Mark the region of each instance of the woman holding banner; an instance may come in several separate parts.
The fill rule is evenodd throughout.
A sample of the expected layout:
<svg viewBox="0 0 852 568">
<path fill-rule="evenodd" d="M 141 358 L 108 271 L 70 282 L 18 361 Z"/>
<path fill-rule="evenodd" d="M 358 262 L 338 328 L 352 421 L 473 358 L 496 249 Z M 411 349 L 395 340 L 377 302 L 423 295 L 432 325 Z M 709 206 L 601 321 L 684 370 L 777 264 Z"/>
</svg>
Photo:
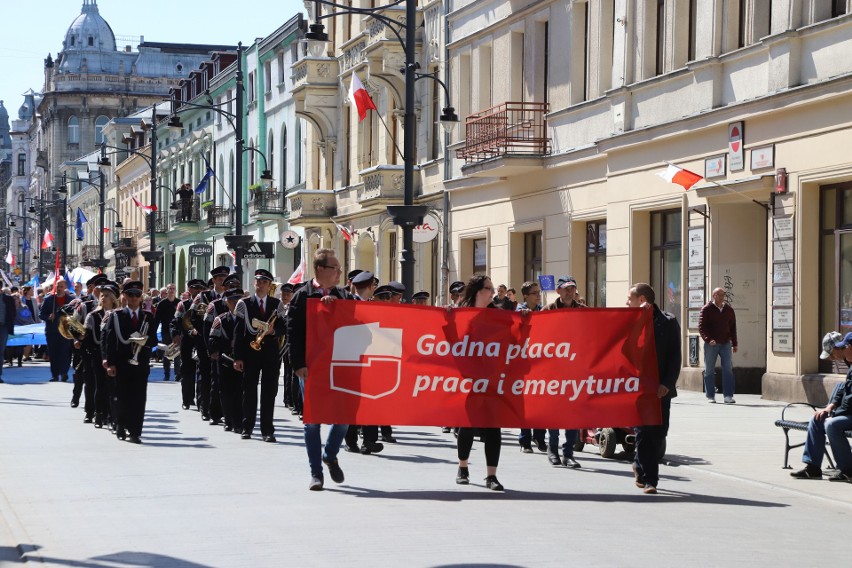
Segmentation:
<svg viewBox="0 0 852 568">
<path fill-rule="evenodd" d="M 479 431 L 484 438 L 487 476 L 485 480 L 487 488 L 496 491 L 503 491 L 504 488 L 497 479 L 496 475 L 501 449 L 501 430 L 497 428 L 480 428 Z M 493 308 L 492 298 L 494 294 L 494 289 L 491 279 L 484 275 L 476 275 L 469 280 L 464 290 L 464 295 L 458 307 Z M 465 485 L 469 483 L 468 461 L 472 447 L 476 429 L 469 427 L 463 427 L 458 430 L 457 447 L 459 463 L 456 484 Z"/>
</svg>

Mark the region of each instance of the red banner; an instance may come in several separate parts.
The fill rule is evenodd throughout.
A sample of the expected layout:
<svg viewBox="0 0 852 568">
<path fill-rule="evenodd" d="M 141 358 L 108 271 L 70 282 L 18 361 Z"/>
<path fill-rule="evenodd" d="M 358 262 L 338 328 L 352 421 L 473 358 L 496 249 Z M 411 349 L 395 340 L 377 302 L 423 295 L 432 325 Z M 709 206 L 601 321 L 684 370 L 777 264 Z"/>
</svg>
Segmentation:
<svg viewBox="0 0 852 568">
<path fill-rule="evenodd" d="M 651 311 L 626 308 L 553 310 L 523 315 L 499 309 L 452 309 L 353 301 L 336 301 L 327 305 L 313 298 L 308 301 L 307 328 L 307 368 L 304 414 L 305 423 L 326 423 L 537 428 L 626 427 L 661 423 L 660 404 L 656 395 L 658 380 Z"/>
</svg>

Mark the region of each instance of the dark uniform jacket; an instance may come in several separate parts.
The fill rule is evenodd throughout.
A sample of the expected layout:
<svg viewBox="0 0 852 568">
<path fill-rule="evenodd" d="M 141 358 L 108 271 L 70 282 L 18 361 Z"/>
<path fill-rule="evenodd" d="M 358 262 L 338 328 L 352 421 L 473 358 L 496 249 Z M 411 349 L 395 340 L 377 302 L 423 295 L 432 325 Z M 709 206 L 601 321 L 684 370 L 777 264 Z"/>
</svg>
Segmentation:
<svg viewBox="0 0 852 568">
<path fill-rule="evenodd" d="M 146 335 L 148 339 L 137 358 L 139 365 L 134 367 L 138 369 L 148 369 L 151 352 L 151 348 L 156 347 L 158 342 L 153 314 L 140 308 L 138 320 L 138 329 L 133 329 L 132 324 L 131 312 L 129 308 L 124 308 L 110 312 L 105 321 L 102 338 L 107 360 L 109 366 L 127 366 L 133 355 L 133 347 L 136 343 L 128 340 L 135 330 L 141 333 L 147 323 Z"/>
<path fill-rule="evenodd" d="M 272 315 L 276 313 L 276 318 L 272 329 L 263 341 L 261 353 L 266 357 L 273 353 L 276 358 L 279 354 L 277 339 L 285 333 L 286 326 L 284 306 L 279 299 L 267 296 L 264 301 L 264 312 L 261 312 L 256 294 L 238 301 L 235 311 L 236 320 L 235 333 L 234 360 L 244 360 L 258 354 L 249 344 L 256 339 L 257 330 L 253 327 L 251 322 L 254 318 L 264 321 L 268 321 Z"/>
<path fill-rule="evenodd" d="M 313 280 L 295 292 L 290 302 L 287 316 L 287 334 L 291 364 L 294 371 L 306 367 L 306 314 L 308 298 L 323 298 L 322 289 L 315 287 Z M 341 299 L 353 299 L 353 296 L 342 287 L 335 286 L 331 288 L 328 295 Z"/>
<path fill-rule="evenodd" d="M 211 353 L 225 354 L 232 358 L 234 350 L 234 332 L 236 324 L 235 316 L 231 312 L 228 311 L 215 317 L 210 330 L 208 338 L 208 345 Z"/>
<path fill-rule="evenodd" d="M 674 315 L 660 310 L 658 306 L 654 304 L 653 320 L 659 375 L 659 383 L 669 389 L 667 396 L 673 398 L 677 396 L 676 385 L 682 367 L 681 338 L 680 327 Z"/>
<path fill-rule="evenodd" d="M 170 324 L 170 329 L 173 338 L 176 335 L 181 336 L 181 350 L 189 352 L 197 344 L 200 339 L 200 335 L 203 331 L 203 319 L 193 309 L 193 297 L 179 302 L 174 316 Z M 189 320 L 193 326 L 189 329 L 185 329 L 183 322 L 184 316 L 187 311 L 191 311 Z M 191 335 L 192 328 L 198 332 L 199 336 Z"/>
<path fill-rule="evenodd" d="M 86 332 L 82 340 L 82 347 L 85 355 L 92 359 L 91 364 L 100 366 L 102 360 L 106 358 L 105 352 L 102 348 L 102 325 L 105 312 L 101 309 L 96 308 L 86 316 L 85 322 Z"/>
<path fill-rule="evenodd" d="M 219 298 L 214 299 L 207 304 L 207 309 L 203 321 L 203 336 L 208 352 L 214 352 L 211 345 L 210 339 L 213 326 L 215 320 L 218 316 L 223 315 L 229 312 L 226 300 L 220 296 Z"/>
</svg>

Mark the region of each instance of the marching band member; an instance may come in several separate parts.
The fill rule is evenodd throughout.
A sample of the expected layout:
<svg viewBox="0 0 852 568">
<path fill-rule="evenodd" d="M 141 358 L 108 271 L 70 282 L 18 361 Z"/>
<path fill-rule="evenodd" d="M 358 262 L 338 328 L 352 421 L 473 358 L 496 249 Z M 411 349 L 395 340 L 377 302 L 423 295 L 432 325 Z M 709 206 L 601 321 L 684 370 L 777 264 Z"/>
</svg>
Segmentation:
<svg viewBox="0 0 852 568">
<path fill-rule="evenodd" d="M 301 415 L 301 394 L 298 379 L 293 372 L 289 352 L 289 342 L 285 336 L 283 343 L 281 346 L 281 355 L 283 370 L 283 402 L 285 406 L 290 409 L 292 415 Z M 281 300 L 284 305 L 286 320 L 286 315 L 289 311 L 289 305 L 294 293 L 294 286 L 288 282 L 281 285 Z"/>
<path fill-rule="evenodd" d="M 104 356 L 102 337 L 102 324 L 104 319 L 110 311 L 118 308 L 119 286 L 104 277 L 97 286 L 98 294 L 98 306 L 88 313 L 84 323 L 86 330 L 82 343 L 82 349 L 87 373 L 91 375 L 91 379 L 94 383 L 94 423 L 96 428 L 102 428 L 105 423 L 114 423 L 115 413 L 112 404 L 115 393 L 111 392 L 110 385 L 114 385 L 114 381 L 108 381 L 105 368 L 102 363 Z"/>
<path fill-rule="evenodd" d="M 374 300 L 394 304 L 400 304 L 403 295 L 405 291 L 405 286 L 398 282 L 392 281 L 385 285 L 377 287 L 373 295 Z M 395 443 L 398 441 L 393 437 L 392 426 L 384 425 L 380 427 L 382 441 L 388 443 Z"/>
<path fill-rule="evenodd" d="M 225 294 L 228 289 L 240 288 L 240 278 L 236 274 L 228 276 L 228 267 L 223 266 L 212 269 L 214 289 L 204 292 L 198 296 L 204 296 L 207 307 L 204 318 L 202 335 L 206 356 L 210 364 L 210 383 L 208 404 L 210 425 L 217 425 L 221 423 L 223 415 L 223 404 L 222 400 L 223 394 L 219 376 L 219 365 L 213 358 L 213 350 L 210 343 L 211 331 L 215 318 L 230 311 L 225 299 Z"/>
<path fill-rule="evenodd" d="M 223 281 L 231 270 L 226 266 L 219 266 L 210 271 L 211 277 L 208 281 L 204 290 L 194 298 L 193 307 L 197 315 L 193 319 L 199 334 L 196 344 L 196 352 L 199 381 L 198 379 L 196 398 L 202 420 L 208 421 L 213 413 L 217 417 L 215 421 L 218 425 L 221 418 L 221 411 L 218 400 L 218 393 L 212 389 L 212 379 L 211 362 L 207 347 L 207 335 L 205 331 L 206 310 L 210 303 L 221 295 L 224 290 Z M 211 412 L 212 404 L 216 405 L 215 412 Z"/>
<path fill-rule="evenodd" d="M 285 331 L 285 315 L 283 303 L 278 299 L 268 295 L 273 278 L 271 273 L 264 269 L 257 269 L 254 276 L 255 294 L 238 302 L 236 310 L 235 344 L 234 349 L 234 371 L 243 372 L 243 418 L 242 439 L 249 439 L 257 421 L 257 386 L 260 381 L 260 424 L 263 441 L 271 443 L 276 442 L 273 423 L 275 400 L 277 394 L 280 364 L 280 355 L 277 340 Z M 254 320 L 264 323 L 267 329 L 257 325 Z"/>
<path fill-rule="evenodd" d="M 91 357 L 86 357 L 86 353 L 83 349 L 82 336 L 73 342 L 74 352 L 72 359 L 72 364 L 74 371 L 72 402 L 79 402 L 80 395 L 85 394 L 84 408 L 85 412 L 84 423 L 92 423 L 95 413 L 95 400 L 96 380 L 94 368 L 99 364 L 100 356 L 93 360 Z M 96 287 L 109 281 L 105 275 L 99 274 L 89 279 L 86 283 L 87 293 L 80 298 L 80 302 L 76 306 L 74 316 L 80 323 L 84 323 L 88 315 L 98 304 L 98 299 L 101 291 Z"/>
<path fill-rule="evenodd" d="M 118 409 L 116 436 L 121 440 L 128 439 L 131 443 L 140 444 L 147 396 L 147 386 L 150 369 L 151 348 L 156 347 L 158 342 L 153 314 L 141 308 L 143 284 L 139 281 L 129 281 L 122 286 L 122 295 L 126 301 L 127 307 L 112 311 L 106 319 L 103 331 L 103 342 L 105 346 L 107 375 L 115 381 Z"/>
<path fill-rule="evenodd" d="M 173 341 L 172 333 L 170 325 L 175 315 L 180 300 L 176 296 L 176 288 L 175 284 L 170 284 L 165 288 L 162 289 L 166 292 L 166 297 L 160 299 L 155 308 L 155 320 L 158 326 L 161 330 L 161 337 L 164 344 L 171 344 Z M 164 381 L 169 381 L 171 377 L 171 369 L 172 361 L 163 355 L 162 360 L 164 375 Z M 175 380 L 180 380 L 180 357 L 176 357 L 174 360 Z"/>
<path fill-rule="evenodd" d="M 211 358 L 216 369 L 221 397 L 221 405 L 224 416 L 225 431 L 242 433 L 242 377 L 233 367 L 234 344 L 236 321 L 234 313 L 237 303 L 244 295 L 243 290 L 238 287 L 239 279 L 235 276 L 234 281 L 238 286 L 229 289 L 224 292 L 223 297 L 217 300 L 225 305 L 225 312 L 219 314 L 214 317 L 209 334 L 209 346 Z"/>
<path fill-rule="evenodd" d="M 429 301 L 430 297 L 429 292 L 425 291 L 419 291 L 412 295 L 412 299 L 411 303 L 414 305 L 430 305 Z"/>
<path fill-rule="evenodd" d="M 193 350 L 199 342 L 199 330 L 201 326 L 196 327 L 194 319 L 197 315 L 192 312 L 192 304 L 195 297 L 204 289 L 205 285 L 203 281 L 198 279 L 192 279 L 187 284 L 189 297 L 181 301 L 178 305 L 175 315 L 170 324 L 173 343 L 180 345 L 182 396 L 182 408 L 187 411 L 192 403 L 197 405 L 196 396 L 196 364 L 193 358 Z"/>
<path fill-rule="evenodd" d="M 46 296 L 39 312 L 39 318 L 45 322 L 45 332 L 51 372 L 51 382 L 61 381 L 67 383 L 71 357 L 72 341 L 64 337 L 59 333 L 58 326 L 60 318 L 59 310 L 72 300 L 72 296 L 67 291 L 67 284 L 61 277 L 56 283 L 56 293 Z M 77 407 L 72 400 L 72 406 Z"/>
</svg>

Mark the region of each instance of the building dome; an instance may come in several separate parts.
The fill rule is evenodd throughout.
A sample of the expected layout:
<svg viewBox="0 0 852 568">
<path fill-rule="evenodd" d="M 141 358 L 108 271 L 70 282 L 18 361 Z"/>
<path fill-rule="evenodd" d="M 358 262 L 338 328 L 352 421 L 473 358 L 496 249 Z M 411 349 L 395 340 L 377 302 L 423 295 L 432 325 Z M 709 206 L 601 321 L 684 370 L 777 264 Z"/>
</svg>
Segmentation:
<svg viewBox="0 0 852 568">
<path fill-rule="evenodd" d="M 8 112 L 5 107 L 4 105 L 4 101 L 0 100 L 0 123 L 1 125 L 4 121 L 8 122 L 9 116 Z"/>
<path fill-rule="evenodd" d="M 100 16 L 96 0 L 83 0 L 81 13 L 70 26 L 66 34 L 63 44 L 63 51 L 116 51 L 116 42 L 114 33 L 108 23 Z"/>
</svg>

